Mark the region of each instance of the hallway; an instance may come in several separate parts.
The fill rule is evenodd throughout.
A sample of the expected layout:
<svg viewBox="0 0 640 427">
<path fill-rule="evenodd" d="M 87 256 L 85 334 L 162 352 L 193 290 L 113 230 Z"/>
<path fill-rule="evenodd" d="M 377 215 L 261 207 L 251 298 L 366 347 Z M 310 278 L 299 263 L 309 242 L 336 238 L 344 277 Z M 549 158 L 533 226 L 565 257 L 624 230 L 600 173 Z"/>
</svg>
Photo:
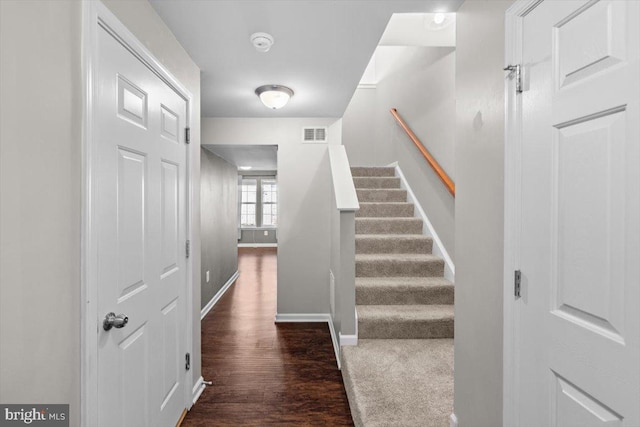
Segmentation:
<svg viewBox="0 0 640 427">
<path fill-rule="evenodd" d="M 275 248 L 239 248 L 238 259 L 240 276 L 202 322 L 202 368 L 204 380 L 213 382 L 213 386 L 208 386 L 182 423 L 182 427 L 219 426 L 312 425 L 353 426 L 340 372 L 337 367 L 328 327 L 325 323 L 287 324 L 275 324 L 276 300 L 276 267 L 277 257 Z"/>
</svg>

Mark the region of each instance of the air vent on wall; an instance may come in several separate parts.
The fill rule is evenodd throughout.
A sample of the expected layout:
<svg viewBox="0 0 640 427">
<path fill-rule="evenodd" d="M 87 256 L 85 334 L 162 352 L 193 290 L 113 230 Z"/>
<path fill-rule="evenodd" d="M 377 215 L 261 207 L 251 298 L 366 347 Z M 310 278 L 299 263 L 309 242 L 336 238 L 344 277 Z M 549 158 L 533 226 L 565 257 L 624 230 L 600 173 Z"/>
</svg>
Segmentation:
<svg viewBox="0 0 640 427">
<path fill-rule="evenodd" d="M 327 127 L 304 127 L 303 130 L 303 142 L 308 143 L 327 143 Z"/>
</svg>

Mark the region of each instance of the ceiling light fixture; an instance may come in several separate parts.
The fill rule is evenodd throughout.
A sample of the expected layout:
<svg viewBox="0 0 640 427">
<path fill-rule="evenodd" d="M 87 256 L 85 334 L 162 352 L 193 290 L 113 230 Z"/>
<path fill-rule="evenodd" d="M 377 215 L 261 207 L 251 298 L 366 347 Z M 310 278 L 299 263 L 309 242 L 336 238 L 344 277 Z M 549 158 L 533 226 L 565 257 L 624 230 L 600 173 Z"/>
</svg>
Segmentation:
<svg viewBox="0 0 640 427">
<path fill-rule="evenodd" d="M 443 13 L 436 13 L 433 18 L 433 22 L 437 25 L 440 25 L 444 23 L 445 19 L 445 14 Z"/>
<path fill-rule="evenodd" d="M 244 171 L 252 169 L 252 166 L 238 166 L 238 170 L 239 169 Z"/>
<path fill-rule="evenodd" d="M 278 109 L 284 107 L 288 102 L 290 98 L 294 94 L 293 90 L 285 86 L 279 85 L 265 85 L 257 88 L 255 91 L 264 105 L 271 109 Z"/>
<path fill-rule="evenodd" d="M 264 53 L 268 52 L 274 43 L 274 38 L 270 34 L 262 32 L 258 32 L 250 35 L 250 40 L 253 45 L 258 52 Z"/>
</svg>

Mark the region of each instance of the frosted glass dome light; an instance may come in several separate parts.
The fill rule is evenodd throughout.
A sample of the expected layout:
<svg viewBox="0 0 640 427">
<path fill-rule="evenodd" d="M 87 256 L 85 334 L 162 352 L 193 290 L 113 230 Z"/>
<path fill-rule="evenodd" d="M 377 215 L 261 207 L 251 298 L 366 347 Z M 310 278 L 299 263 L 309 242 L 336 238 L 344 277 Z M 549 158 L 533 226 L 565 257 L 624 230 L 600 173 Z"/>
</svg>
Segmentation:
<svg viewBox="0 0 640 427">
<path fill-rule="evenodd" d="M 285 106 L 288 102 L 290 98 L 294 94 L 293 90 L 285 86 L 277 85 L 264 85 L 256 89 L 255 92 L 265 106 L 271 109 L 279 109 Z"/>
</svg>

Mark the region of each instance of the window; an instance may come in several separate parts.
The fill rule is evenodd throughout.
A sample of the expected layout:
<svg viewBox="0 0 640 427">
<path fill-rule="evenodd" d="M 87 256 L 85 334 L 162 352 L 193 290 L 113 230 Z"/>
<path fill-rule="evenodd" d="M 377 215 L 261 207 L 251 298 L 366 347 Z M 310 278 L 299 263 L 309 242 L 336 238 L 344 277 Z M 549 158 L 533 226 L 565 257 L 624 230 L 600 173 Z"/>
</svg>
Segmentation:
<svg viewBox="0 0 640 427">
<path fill-rule="evenodd" d="M 278 212 L 277 211 L 277 182 L 275 177 L 242 177 L 240 180 L 240 226 L 243 228 L 277 227 Z"/>
<path fill-rule="evenodd" d="M 277 185 L 275 179 L 261 179 L 261 186 L 262 218 L 262 226 L 267 227 L 277 227 Z"/>
<path fill-rule="evenodd" d="M 257 179 L 242 179 L 241 184 L 241 209 L 240 213 L 241 225 L 243 227 L 252 226 L 256 226 L 256 211 L 257 197 L 256 199 L 257 191 Z"/>
</svg>

